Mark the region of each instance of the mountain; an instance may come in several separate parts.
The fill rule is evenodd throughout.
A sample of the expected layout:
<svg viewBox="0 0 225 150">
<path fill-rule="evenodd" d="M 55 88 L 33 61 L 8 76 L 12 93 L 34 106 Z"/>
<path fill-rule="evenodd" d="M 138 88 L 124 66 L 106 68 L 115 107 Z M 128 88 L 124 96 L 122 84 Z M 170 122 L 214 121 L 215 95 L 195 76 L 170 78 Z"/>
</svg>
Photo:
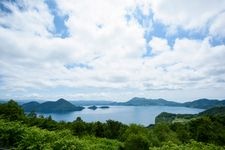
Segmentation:
<svg viewBox="0 0 225 150">
<path fill-rule="evenodd" d="M 163 99 L 150 99 L 135 97 L 130 100 L 126 102 L 115 102 L 111 103 L 111 105 L 115 105 L 130 106 L 177 106 L 188 107 L 204 109 L 208 109 L 214 107 L 221 106 L 225 106 L 225 100 L 207 99 L 200 99 L 189 102 L 181 103 L 170 101 Z"/>
<path fill-rule="evenodd" d="M 195 101 L 183 103 L 183 106 L 188 107 L 199 108 L 204 109 L 208 109 L 214 107 L 221 106 L 225 106 L 225 100 L 221 100 L 220 102 L 220 100 L 212 99 L 200 99 L 196 100 L 193 100 Z"/>
<path fill-rule="evenodd" d="M 39 103 L 35 101 L 31 101 L 31 102 L 26 103 L 22 105 L 22 109 L 23 108 L 25 112 L 31 112 L 36 110 L 40 104 L 41 103 Z"/>
<path fill-rule="evenodd" d="M 112 104 L 117 105 L 133 106 L 151 106 L 149 105 L 154 106 L 181 106 L 181 104 L 176 102 L 164 100 L 165 99 L 149 99 L 143 98 L 135 97 L 130 100 L 126 102 L 114 103 Z"/>
<path fill-rule="evenodd" d="M 103 105 L 112 105 L 131 106 L 173 106 L 190 107 L 194 108 L 207 109 L 218 106 L 225 106 L 225 100 L 207 99 L 200 99 L 189 102 L 181 103 L 170 101 L 163 99 L 151 99 L 135 97 L 126 102 L 122 102 L 102 101 L 103 100 L 95 101 L 97 100 L 91 101 L 92 100 L 86 101 L 81 101 L 83 100 L 77 101 L 73 101 L 69 102 L 63 99 L 59 99 L 58 101 L 54 102 L 50 101 L 41 103 L 35 102 L 33 101 L 28 103 L 22 104 L 20 104 L 24 107 L 25 111 L 30 111 L 35 109 L 35 111 L 43 112 L 54 111 L 54 112 L 61 111 L 81 110 L 84 108 L 82 107 L 75 107 L 78 106 L 84 106 Z"/>
<path fill-rule="evenodd" d="M 26 103 L 22 105 L 22 109 L 23 108 L 25 112 L 32 112 L 30 111 L 41 112 L 47 113 L 56 112 L 65 112 L 76 111 L 80 111 L 84 109 L 84 107 L 78 106 L 76 106 L 72 104 L 64 99 L 60 99 L 54 102 L 52 101 L 48 101 L 40 104 L 40 103 L 32 101 L 34 102 L 32 102 Z"/>
</svg>

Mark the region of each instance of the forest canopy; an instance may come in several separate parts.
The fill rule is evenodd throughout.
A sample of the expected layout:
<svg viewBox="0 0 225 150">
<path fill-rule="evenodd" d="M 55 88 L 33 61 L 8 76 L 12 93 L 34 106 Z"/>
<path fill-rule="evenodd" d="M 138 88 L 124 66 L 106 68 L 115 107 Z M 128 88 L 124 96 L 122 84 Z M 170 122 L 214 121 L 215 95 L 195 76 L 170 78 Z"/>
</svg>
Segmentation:
<svg viewBox="0 0 225 150">
<path fill-rule="evenodd" d="M 182 149 L 216 149 L 220 150 L 225 149 L 225 117 L 223 116 L 205 115 L 186 122 L 166 123 L 159 123 L 146 127 L 135 124 L 126 125 L 114 120 L 109 120 L 104 123 L 100 122 L 93 122 L 89 123 L 85 122 L 79 117 L 72 122 L 63 122 L 65 121 L 57 122 L 52 120 L 51 116 L 47 117 L 39 116 L 33 112 L 25 114 L 22 108 L 14 101 L 11 99 L 8 103 L 0 104 L 0 148 L 13 149 L 76 149 L 81 150 L 96 149 L 103 150 L 107 149 L 142 150 L 146 150 L 153 149 L 151 150 Z M 215 114 L 215 109 L 213 111 Z"/>
</svg>

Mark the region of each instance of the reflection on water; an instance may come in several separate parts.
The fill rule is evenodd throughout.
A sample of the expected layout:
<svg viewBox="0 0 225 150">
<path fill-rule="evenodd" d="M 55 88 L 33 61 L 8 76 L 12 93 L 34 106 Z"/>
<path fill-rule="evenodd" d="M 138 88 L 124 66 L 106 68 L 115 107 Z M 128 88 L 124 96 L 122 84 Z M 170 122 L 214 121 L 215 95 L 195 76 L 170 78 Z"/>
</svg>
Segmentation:
<svg viewBox="0 0 225 150">
<path fill-rule="evenodd" d="M 98 109 L 94 110 L 88 109 L 87 108 L 81 111 L 72 112 L 66 113 L 47 113 L 49 114 L 43 113 L 38 113 L 38 115 L 42 115 L 47 116 L 51 115 L 53 120 L 59 121 L 63 120 L 64 121 L 72 121 L 76 119 L 77 117 L 81 117 L 83 121 L 89 122 L 93 122 L 98 121 L 105 122 L 105 121 L 110 119 L 119 121 L 123 123 L 128 124 L 132 123 L 141 124 L 146 126 L 150 124 L 154 124 L 155 117 L 162 112 L 178 113 L 183 114 L 195 114 L 200 112 L 204 110 L 202 109 L 190 108 L 184 107 L 180 107 L 160 106 L 110 106 L 110 108 L 106 109 Z"/>
</svg>

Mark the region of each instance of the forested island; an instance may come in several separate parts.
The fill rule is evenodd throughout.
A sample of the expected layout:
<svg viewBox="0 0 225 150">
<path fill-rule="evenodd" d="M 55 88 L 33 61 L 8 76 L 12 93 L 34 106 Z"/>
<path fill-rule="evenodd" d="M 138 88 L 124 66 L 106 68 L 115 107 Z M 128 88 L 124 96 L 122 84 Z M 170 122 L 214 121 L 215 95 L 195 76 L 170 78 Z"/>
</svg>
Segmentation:
<svg viewBox="0 0 225 150">
<path fill-rule="evenodd" d="M 72 122 L 55 122 L 50 116 L 46 118 L 42 116 L 38 116 L 33 112 L 25 114 L 23 110 L 15 101 L 11 100 L 8 102 L 0 105 L 0 148 L 5 149 L 55 149 L 94 150 L 92 149 L 101 150 L 124 150 L 173 150 L 177 150 L 182 149 L 186 150 L 190 149 L 221 150 L 225 149 L 225 113 L 222 107 L 204 111 L 194 118 L 187 121 L 179 122 L 158 122 L 154 125 L 151 125 L 147 127 L 135 124 L 126 125 L 117 121 L 109 120 L 104 123 L 98 122 L 86 123 L 79 117 Z"/>
<path fill-rule="evenodd" d="M 58 100 L 54 102 L 55 101 L 49 101 L 41 103 L 39 103 L 35 101 L 29 102 L 22 105 L 22 109 L 23 108 L 25 112 L 38 112 L 49 113 L 56 112 L 60 113 L 64 112 L 79 111 L 83 110 L 85 108 L 81 106 L 76 106 L 71 103 L 70 102 L 62 98 Z"/>
</svg>

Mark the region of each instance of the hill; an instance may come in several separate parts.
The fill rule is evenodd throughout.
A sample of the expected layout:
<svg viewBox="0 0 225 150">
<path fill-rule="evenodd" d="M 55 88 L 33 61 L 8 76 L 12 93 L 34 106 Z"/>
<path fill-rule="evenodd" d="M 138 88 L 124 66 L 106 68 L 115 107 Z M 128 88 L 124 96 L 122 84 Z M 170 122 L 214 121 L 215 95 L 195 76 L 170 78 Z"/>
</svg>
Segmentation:
<svg viewBox="0 0 225 150">
<path fill-rule="evenodd" d="M 225 100 L 209 99 L 200 99 L 189 102 L 181 103 L 167 100 L 159 98 L 160 99 L 151 99 L 135 97 L 126 102 L 122 102 L 102 101 L 90 101 L 92 100 L 86 101 L 81 101 L 83 100 L 77 101 L 70 101 L 72 102 L 65 101 L 61 103 L 57 101 L 58 102 L 46 101 L 48 102 L 39 103 L 35 101 L 30 102 L 22 104 L 20 103 L 26 111 L 32 111 L 35 107 L 35 110 L 42 112 L 46 112 L 46 110 L 48 110 L 49 105 L 53 107 L 51 111 L 61 111 L 61 107 L 67 111 L 74 110 L 74 105 L 77 106 L 84 106 L 103 105 L 110 105 L 129 106 L 176 106 L 187 107 L 196 108 L 207 109 L 220 106 L 225 106 Z M 82 109 L 77 107 L 76 108 L 75 110 L 82 110 Z M 65 99 L 59 99 L 63 101 Z M 61 105 L 63 106 L 58 106 Z"/>
<path fill-rule="evenodd" d="M 225 100 L 221 100 L 220 102 L 220 100 L 212 99 L 204 99 L 206 98 L 202 99 L 195 100 L 191 102 L 189 102 L 183 103 L 183 106 L 188 107 L 198 108 L 207 109 L 214 107 L 223 106 L 225 106 Z"/>
<path fill-rule="evenodd" d="M 115 105 L 130 106 L 175 106 L 190 107 L 194 108 L 207 109 L 220 106 L 225 106 L 225 100 L 209 99 L 200 99 L 189 102 L 182 103 L 171 101 L 169 101 L 164 99 L 158 98 L 160 99 L 151 99 L 135 97 L 126 102 L 117 102 L 111 103 L 111 105 Z"/>
<path fill-rule="evenodd" d="M 131 106 L 181 106 L 181 103 L 173 102 L 174 101 L 169 101 L 162 99 L 149 99 L 143 98 L 135 97 L 130 100 L 126 102 L 116 103 L 114 103 L 114 105 L 118 105 Z"/>
<path fill-rule="evenodd" d="M 225 107 L 213 107 L 215 108 L 211 108 L 197 114 L 176 114 L 164 112 L 160 113 L 155 119 L 155 123 L 162 123 L 162 122 L 166 123 L 183 122 L 189 121 L 193 119 L 195 119 L 199 117 L 206 116 L 225 116 Z"/>
<path fill-rule="evenodd" d="M 29 112 L 33 111 L 38 112 L 43 112 L 47 113 L 56 112 L 63 112 L 76 111 L 80 111 L 85 108 L 84 107 L 78 106 L 76 106 L 72 104 L 64 99 L 60 99 L 54 102 L 53 101 L 49 101 L 39 104 L 41 103 L 35 102 L 31 102 L 23 104 L 22 107 L 23 108 L 25 112 Z"/>
<path fill-rule="evenodd" d="M 199 113 L 199 116 L 225 116 L 225 106 L 219 106 L 221 107 L 217 107 L 211 108 Z"/>
<path fill-rule="evenodd" d="M 23 108 L 25 112 L 29 112 L 36 111 L 38 107 L 38 106 L 41 104 L 35 101 L 31 101 L 33 102 L 29 102 L 22 105 L 22 109 Z"/>
</svg>

